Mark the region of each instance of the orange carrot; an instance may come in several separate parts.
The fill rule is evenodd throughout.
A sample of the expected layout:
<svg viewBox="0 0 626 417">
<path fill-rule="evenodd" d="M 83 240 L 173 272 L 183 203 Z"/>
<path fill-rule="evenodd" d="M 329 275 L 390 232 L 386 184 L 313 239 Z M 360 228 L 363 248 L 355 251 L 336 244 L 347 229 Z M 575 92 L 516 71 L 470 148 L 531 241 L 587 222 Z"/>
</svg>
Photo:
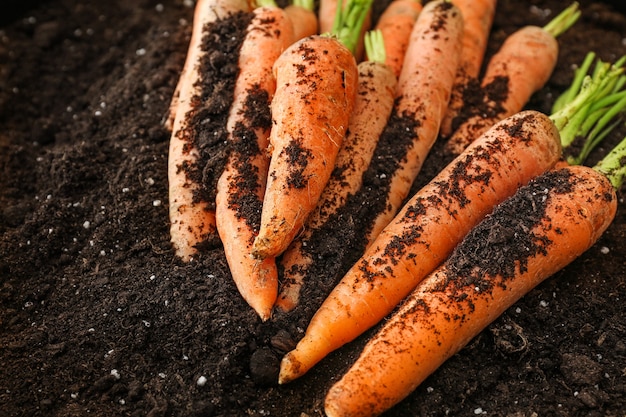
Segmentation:
<svg viewBox="0 0 626 417">
<path fill-rule="evenodd" d="M 592 246 L 611 223 L 616 213 L 617 201 L 615 190 L 607 178 L 593 169 L 579 165 L 550 171 L 538 177 L 499 206 L 467 236 L 444 264 L 422 281 L 364 348 L 360 356 L 349 370 L 329 391 L 325 400 L 325 412 L 328 417 L 376 416 L 390 408 L 408 395 L 445 361 L 456 353 L 514 303 L 543 281 L 567 265 Z"/>
<path fill-rule="evenodd" d="M 471 142 L 496 122 L 522 110 L 534 92 L 543 87 L 551 75 L 558 59 L 558 43 L 556 38 L 574 24 L 579 16 L 578 3 L 574 3 L 544 27 L 528 26 L 522 28 L 510 35 L 489 62 L 481 82 L 482 88 L 486 95 L 485 102 L 474 106 L 467 104 L 461 109 L 463 123 L 456 120 L 452 121 L 452 135 L 446 144 L 446 152 L 456 156 Z"/>
<path fill-rule="evenodd" d="M 392 70 L 385 63 L 385 43 L 379 30 L 366 34 L 366 49 L 371 60 L 362 62 L 358 66 L 358 89 L 354 109 L 350 118 L 346 136 L 337 156 L 335 167 L 316 207 L 308 218 L 303 230 L 284 253 L 281 262 L 284 272 L 280 293 L 275 306 L 284 312 L 292 310 L 298 302 L 299 292 L 309 267 L 313 261 L 306 249 L 307 243 L 339 208 L 345 206 L 347 199 L 361 187 L 363 173 L 368 167 L 380 134 L 387 122 L 393 105 L 397 80 Z"/>
<path fill-rule="evenodd" d="M 364 204 L 383 206 L 378 215 L 366 226 L 368 230 L 367 243 L 372 242 L 380 232 L 393 218 L 408 195 L 411 186 L 437 137 L 441 121 L 447 107 L 461 51 L 461 38 L 463 31 L 462 15 L 457 7 L 445 0 L 436 0 L 426 4 L 415 23 L 398 82 L 396 103 L 388 124 L 378 141 L 385 146 L 379 146 L 373 160 L 385 162 L 370 169 L 367 175 L 384 184 L 384 188 L 364 189 Z M 398 157 L 399 150 L 403 154 Z"/>
<path fill-rule="evenodd" d="M 203 187 L 195 178 L 189 173 L 198 162 L 199 152 L 195 144 L 201 127 L 193 123 L 194 117 L 201 107 L 202 85 L 201 81 L 200 63 L 207 53 L 202 47 L 202 36 L 207 25 L 231 15 L 236 12 L 249 10 L 246 0 L 199 0 L 196 6 L 191 40 L 184 68 L 180 78 L 170 141 L 168 164 L 170 233 L 176 254 L 186 261 L 190 260 L 196 252 L 195 244 L 205 241 L 207 237 L 216 233 L 215 214 L 211 202 L 196 199 L 195 195 Z"/>
<path fill-rule="evenodd" d="M 440 133 L 441 137 L 448 137 L 452 132 L 452 121 L 457 115 L 463 104 L 463 92 L 470 81 L 476 80 L 479 76 L 495 12 L 497 0 L 453 0 L 454 4 L 461 10 L 464 20 L 463 48 L 461 58 L 447 111 L 441 126 Z"/>
<path fill-rule="evenodd" d="M 386 58 L 385 64 L 392 68 L 397 78 L 400 74 L 405 54 L 413 27 L 423 7 L 420 0 L 392 0 L 381 14 L 376 24 L 375 29 L 381 30 L 385 42 Z"/>
<path fill-rule="evenodd" d="M 314 10 L 314 4 L 313 0 L 293 0 L 292 3 L 285 7 L 285 11 L 289 16 L 294 25 L 294 41 L 313 35 L 318 34 L 318 22 L 317 15 Z"/>
<path fill-rule="evenodd" d="M 217 229 L 221 238 L 232 277 L 241 295 L 263 320 L 269 319 L 277 296 L 278 274 L 274 258 L 267 258 L 261 261 L 253 259 L 251 255 L 252 244 L 258 232 L 262 203 L 269 163 L 267 151 L 271 126 L 270 104 L 277 85 L 272 72 L 274 62 L 287 47 L 292 44 L 294 37 L 292 21 L 285 11 L 278 7 L 266 6 L 255 9 L 240 50 L 238 65 L 239 71 L 234 90 L 234 98 L 227 123 L 230 144 L 232 148 L 227 165 L 218 182 L 216 198 L 216 209 Z"/>
<path fill-rule="evenodd" d="M 517 114 L 498 123 L 444 169 L 428 184 L 415 194 L 333 290 L 313 317 L 304 336 L 293 350 L 282 359 L 279 379 L 280 383 L 288 382 L 302 375 L 329 353 L 354 339 L 386 316 L 420 281 L 437 267 L 472 228 L 498 204 L 535 176 L 552 167 L 561 156 L 561 150 L 558 132 L 548 117 L 539 112 L 530 111 Z"/>
<path fill-rule="evenodd" d="M 358 81 L 357 65 L 353 54 L 356 38 L 365 15 L 372 2 L 356 1 L 347 5 L 346 16 L 353 18 L 361 7 L 360 17 L 349 21 L 356 26 L 346 29 L 338 25 L 337 36 L 318 35 L 305 38 L 284 51 L 276 62 L 274 68 L 277 84 L 276 94 L 271 104 L 272 126 L 270 141 L 272 152 L 266 190 L 261 217 L 261 225 L 253 247 L 253 257 L 260 259 L 277 256 L 283 252 L 301 229 L 306 219 L 316 205 L 335 165 L 336 157 L 343 141 L 355 101 Z"/>
</svg>

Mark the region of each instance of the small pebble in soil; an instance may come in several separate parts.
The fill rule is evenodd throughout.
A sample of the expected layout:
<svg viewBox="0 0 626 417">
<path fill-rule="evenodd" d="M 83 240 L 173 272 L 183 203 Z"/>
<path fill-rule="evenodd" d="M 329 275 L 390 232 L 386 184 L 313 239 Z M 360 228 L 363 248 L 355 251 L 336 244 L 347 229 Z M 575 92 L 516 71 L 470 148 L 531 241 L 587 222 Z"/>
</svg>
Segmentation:
<svg viewBox="0 0 626 417">
<path fill-rule="evenodd" d="M 280 360 L 277 354 L 275 354 L 270 348 L 264 347 L 259 349 L 258 349 L 251 355 L 250 364 L 250 370 L 253 381 L 260 385 L 273 385 L 277 383 L 280 364 Z"/>
</svg>

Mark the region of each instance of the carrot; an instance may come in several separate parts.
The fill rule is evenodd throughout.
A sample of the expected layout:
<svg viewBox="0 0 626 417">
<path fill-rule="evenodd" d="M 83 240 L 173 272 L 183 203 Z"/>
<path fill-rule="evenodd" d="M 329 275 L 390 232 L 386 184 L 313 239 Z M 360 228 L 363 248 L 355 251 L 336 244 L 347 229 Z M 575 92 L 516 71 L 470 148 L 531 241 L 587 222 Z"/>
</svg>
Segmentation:
<svg viewBox="0 0 626 417">
<path fill-rule="evenodd" d="M 289 16 L 294 25 L 294 40 L 298 40 L 318 33 L 318 20 L 314 8 L 314 0 L 293 0 L 293 2 L 285 7 L 285 11 Z"/>
<path fill-rule="evenodd" d="M 396 77 L 399 77 L 410 37 L 414 25 L 423 7 L 421 0 L 392 0 L 381 14 L 374 29 L 381 30 L 385 45 L 386 57 L 385 64 L 394 70 Z"/>
<path fill-rule="evenodd" d="M 378 415 L 403 399 L 447 359 L 456 353 L 498 316 L 539 283 L 564 267 L 593 245 L 612 221 L 617 210 L 616 194 L 626 177 L 626 138 L 593 168 L 557 163 L 553 169 L 537 177 L 502 203 L 473 229 L 454 250 L 445 262 L 421 282 L 368 343 L 354 365 L 330 390 L 324 402 L 328 417 Z M 563 123 L 565 116 L 585 112 L 602 98 L 606 85 L 598 81 L 618 79 L 620 73 L 614 67 L 612 71 L 600 71 L 576 93 L 551 118 L 555 127 L 567 128 L 569 122 Z M 597 140 L 596 136 L 590 135 L 585 140 Z"/>
<path fill-rule="evenodd" d="M 188 171 L 198 164 L 199 152 L 194 143 L 198 136 L 200 127 L 193 124 L 194 116 L 202 106 L 201 98 L 202 90 L 200 63 L 207 53 L 202 47 L 202 36 L 207 25 L 229 16 L 238 11 L 248 11 L 248 6 L 246 0 L 199 0 L 196 6 L 191 39 L 185 64 L 180 78 L 170 141 L 168 163 L 170 232 L 172 244 L 177 255 L 187 262 L 197 253 L 195 245 L 216 234 L 215 215 L 211 202 L 196 199 L 195 195 L 201 188 L 201 184 L 191 177 Z"/>
<path fill-rule="evenodd" d="M 245 10 L 249 10 L 248 0 L 229 0 L 225 1 L 215 0 L 198 0 L 195 7 L 194 12 L 190 42 L 188 46 L 188 50 L 181 74 L 173 94 L 167 116 L 164 120 L 164 127 L 171 132 L 174 127 L 174 121 L 181 96 L 181 90 L 191 88 L 193 84 L 193 79 L 198 76 L 193 74 L 198 64 L 199 57 L 202 53 L 201 48 L 202 37 L 204 26 L 226 16 L 233 11 Z"/>
<path fill-rule="evenodd" d="M 281 8 L 269 5 L 256 8 L 241 46 L 238 63 L 239 71 L 234 90 L 234 97 L 227 122 L 228 138 L 232 148 L 228 162 L 217 183 L 216 204 L 217 230 L 222 241 L 232 277 L 241 295 L 264 321 L 270 318 L 273 305 L 277 297 L 278 273 L 274 257 L 256 261 L 251 255 L 252 244 L 258 232 L 263 196 L 269 164 L 267 150 L 271 125 L 270 104 L 277 85 L 272 72 L 273 64 L 280 55 L 294 40 L 293 24 L 288 14 Z M 260 117 L 253 112 L 260 110 Z"/>
<path fill-rule="evenodd" d="M 477 226 L 455 250 L 447 261 L 420 284 L 367 344 L 357 360 L 343 377 L 332 386 L 325 399 L 325 412 L 328 417 L 376 416 L 396 404 L 410 393 L 445 361 L 456 353 L 514 303 L 543 281 L 566 266 L 592 246 L 612 222 L 618 206 L 615 189 L 606 177 L 594 169 L 581 166 L 571 166 L 547 172 L 533 181 L 495 209 L 493 213 Z"/>
<path fill-rule="evenodd" d="M 525 26 L 509 36 L 494 56 L 490 59 L 481 82 L 482 88 L 486 95 L 485 102 L 466 102 L 461 111 L 463 121 L 457 120 L 452 121 L 452 133 L 445 146 L 445 151 L 452 155 L 458 155 L 466 146 L 497 121 L 516 113 L 523 109 L 533 93 L 544 86 L 552 73 L 558 59 L 558 43 L 556 39 L 576 22 L 580 14 L 577 3 L 575 2 L 543 27 Z"/>
<path fill-rule="evenodd" d="M 319 231 L 332 215 L 345 205 L 349 196 L 354 194 L 361 187 L 363 174 L 368 167 L 380 134 L 387 122 L 393 105 L 397 81 L 392 69 L 386 65 L 385 43 L 379 30 L 366 33 L 366 49 L 369 60 L 358 64 L 358 89 L 354 107 L 347 130 L 346 136 L 338 153 L 334 169 L 316 207 L 308 218 L 302 231 L 284 253 L 280 262 L 284 271 L 280 293 L 275 306 L 283 312 L 291 311 L 298 302 L 299 292 L 309 268 L 313 261 L 306 249 L 312 236 Z"/>
<path fill-rule="evenodd" d="M 448 137 L 452 132 L 452 121 L 458 114 L 463 105 L 463 92 L 471 82 L 478 79 L 495 13 L 497 0 L 453 0 L 454 4 L 461 10 L 464 20 L 463 46 L 460 63 L 458 68 L 447 111 L 441 125 L 440 133 L 441 137 Z"/>
<path fill-rule="evenodd" d="M 366 175 L 385 185 L 383 189 L 379 186 L 375 189 L 365 188 L 360 198 L 363 198 L 364 205 L 381 206 L 379 213 L 374 219 L 367 219 L 365 228 L 368 232 L 365 240 L 369 244 L 391 220 L 397 212 L 408 195 L 411 185 L 417 176 L 426 157 L 437 137 L 441 121 L 445 112 L 450 95 L 461 51 L 461 38 L 463 31 L 462 16 L 458 8 L 448 1 L 436 0 L 425 5 L 414 26 L 398 81 L 396 102 L 389 122 L 378 141 L 385 146 L 379 146 L 373 160 L 386 162 L 378 165 L 367 171 Z"/>
<path fill-rule="evenodd" d="M 315 207 L 329 179 L 355 103 L 358 79 L 357 65 L 353 54 L 359 29 L 372 0 L 349 3 L 345 15 L 340 13 L 339 18 L 350 27 L 338 26 L 337 36 L 318 35 L 305 38 L 285 50 L 275 63 L 274 70 L 277 84 L 276 93 L 271 103 L 272 121 L 270 144 L 272 151 L 267 184 L 261 216 L 261 226 L 253 246 L 253 256 L 258 259 L 277 256 L 283 252 L 301 229 L 306 218 Z"/>
<path fill-rule="evenodd" d="M 558 132 L 548 117 L 538 112 L 529 111 L 519 113 L 496 124 L 443 170 L 428 184 L 415 194 L 333 290 L 313 317 L 303 337 L 294 349 L 282 358 L 278 383 L 286 383 L 302 375 L 329 353 L 355 338 L 387 315 L 423 278 L 437 267 L 471 229 L 498 204 L 514 193 L 517 188 L 554 165 L 561 155 L 561 150 Z"/>
</svg>

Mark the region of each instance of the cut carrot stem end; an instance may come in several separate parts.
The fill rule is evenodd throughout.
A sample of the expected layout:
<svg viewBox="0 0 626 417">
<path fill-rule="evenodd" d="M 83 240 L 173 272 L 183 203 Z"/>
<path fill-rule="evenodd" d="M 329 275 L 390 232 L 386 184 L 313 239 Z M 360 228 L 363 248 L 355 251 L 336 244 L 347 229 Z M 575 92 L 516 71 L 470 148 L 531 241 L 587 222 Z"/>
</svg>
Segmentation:
<svg viewBox="0 0 626 417">
<path fill-rule="evenodd" d="M 551 34 L 556 38 L 562 34 L 575 24 L 581 14 L 578 1 L 574 3 L 564 10 L 552 20 L 547 24 L 542 28 Z"/>
<path fill-rule="evenodd" d="M 386 53 L 383 34 L 381 30 L 374 30 L 366 32 L 364 40 L 366 53 L 368 60 L 372 62 L 385 63 L 386 59 Z"/>
<path fill-rule="evenodd" d="M 593 168 L 607 177 L 615 189 L 619 190 L 622 186 L 626 177 L 626 137 L 621 142 L 608 153 L 601 161 L 596 164 Z"/>
</svg>

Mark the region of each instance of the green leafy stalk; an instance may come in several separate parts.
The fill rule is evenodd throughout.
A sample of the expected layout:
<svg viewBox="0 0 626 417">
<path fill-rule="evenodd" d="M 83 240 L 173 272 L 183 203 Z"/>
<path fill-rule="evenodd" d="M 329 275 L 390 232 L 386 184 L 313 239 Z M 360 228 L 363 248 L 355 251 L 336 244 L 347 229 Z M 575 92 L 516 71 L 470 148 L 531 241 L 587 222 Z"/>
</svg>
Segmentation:
<svg viewBox="0 0 626 417">
<path fill-rule="evenodd" d="M 385 63 L 386 59 L 386 52 L 383 35 L 382 31 L 378 30 L 372 30 L 365 33 L 364 41 L 365 51 L 369 61 L 381 63 Z"/>
<path fill-rule="evenodd" d="M 597 55 L 593 52 L 589 52 L 586 56 L 581 66 L 575 70 L 573 81 L 569 88 L 556 99 L 551 111 L 553 114 L 562 109 L 565 105 L 573 100 L 580 91 L 583 81 Z"/>
<path fill-rule="evenodd" d="M 619 190 L 622 186 L 626 177 L 626 137 L 621 142 L 608 153 L 601 161 L 596 164 L 593 168 L 607 177 L 615 189 Z"/>
<path fill-rule="evenodd" d="M 626 76 L 623 75 L 625 59 L 620 59 L 614 64 L 598 61 L 591 74 L 587 74 L 591 67 L 596 54 L 590 53 L 575 74 L 572 85 L 557 100 L 557 110 L 550 117 L 560 132 L 564 154 L 570 164 L 581 164 L 589 154 L 608 134 L 619 122 L 626 108 L 626 92 L 623 88 L 626 82 Z M 573 146 L 575 141 L 579 141 L 582 146 Z M 579 148 L 577 152 L 572 149 Z"/>
<path fill-rule="evenodd" d="M 350 0 L 342 7 L 338 6 L 334 22 L 330 35 L 335 36 L 341 42 L 354 54 L 356 50 L 362 28 L 365 20 L 371 7 L 373 0 Z"/>
<path fill-rule="evenodd" d="M 566 31 L 572 26 L 576 23 L 581 14 L 578 2 L 574 2 L 574 3 L 564 10 L 546 25 L 542 28 L 556 38 Z"/>
</svg>

